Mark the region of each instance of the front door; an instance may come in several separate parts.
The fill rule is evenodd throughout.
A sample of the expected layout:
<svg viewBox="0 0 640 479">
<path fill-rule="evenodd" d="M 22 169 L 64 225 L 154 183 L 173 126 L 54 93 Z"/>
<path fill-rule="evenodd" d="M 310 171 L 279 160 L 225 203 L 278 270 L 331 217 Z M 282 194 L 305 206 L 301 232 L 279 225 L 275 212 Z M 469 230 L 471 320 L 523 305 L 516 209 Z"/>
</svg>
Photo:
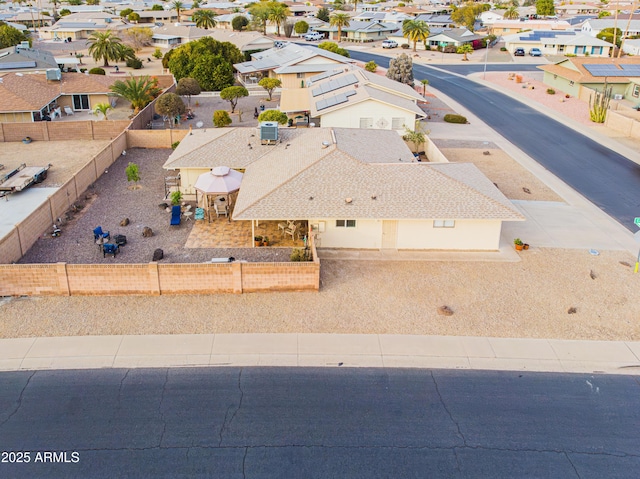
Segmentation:
<svg viewBox="0 0 640 479">
<path fill-rule="evenodd" d="M 393 220 L 383 220 L 382 225 L 382 249 L 396 249 L 397 241 L 397 221 Z"/>
</svg>

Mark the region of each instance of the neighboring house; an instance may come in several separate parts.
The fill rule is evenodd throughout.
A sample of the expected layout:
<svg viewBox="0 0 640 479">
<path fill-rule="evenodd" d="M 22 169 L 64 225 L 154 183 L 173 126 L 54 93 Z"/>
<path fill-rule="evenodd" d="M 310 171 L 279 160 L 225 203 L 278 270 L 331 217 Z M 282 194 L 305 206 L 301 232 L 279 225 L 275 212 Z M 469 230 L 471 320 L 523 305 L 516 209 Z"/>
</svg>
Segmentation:
<svg viewBox="0 0 640 479">
<path fill-rule="evenodd" d="M 428 25 L 430 29 L 436 29 L 455 28 L 456 26 L 455 22 L 451 19 L 451 15 L 447 14 L 419 14 L 415 19 L 420 21 L 424 21 Z"/>
<path fill-rule="evenodd" d="M 604 29 L 609 28 L 614 28 L 616 25 L 623 33 L 626 29 L 629 36 L 633 36 L 640 35 L 640 19 L 632 19 L 629 23 L 628 20 L 628 16 L 623 17 L 619 15 L 617 22 L 613 16 L 604 18 L 587 20 L 583 23 L 581 31 L 595 37 Z M 627 22 L 629 26 L 627 31 Z"/>
<path fill-rule="evenodd" d="M 338 128 L 279 129 L 277 144 L 261 145 L 259 129 L 239 128 L 221 128 L 195 131 L 183 139 L 164 165 L 167 170 L 179 169 L 183 184 L 193 185 L 198 176 L 217 166 L 226 166 L 245 171 L 231 219 L 255 222 L 270 220 L 303 220 L 309 222 L 318 247 L 331 248 L 446 250 L 499 250 L 502 221 L 521 221 L 525 219 L 507 198 L 473 164 L 455 163 L 418 163 L 400 137 L 392 131 L 342 129 Z M 183 193 L 194 194 L 193 187 L 183 188 Z"/>
<path fill-rule="evenodd" d="M 518 20 L 503 20 L 494 22 L 492 25 L 488 25 L 488 33 L 498 36 L 512 34 L 528 30 L 569 30 L 573 27 L 567 22 L 558 20 L 528 20 L 524 21 Z"/>
<path fill-rule="evenodd" d="M 461 28 L 447 29 L 441 31 L 430 35 L 425 42 L 431 47 L 435 47 L 439 46 L 443 47 L 450 46 L 454 46 L 458 47 L 465 44 L 472 44 L 474 48 L 479 47 L 479 43 L 485 35 L 478 35 L 464 27 Z"/>
<path fill-rule="evenodd" d="M 170 48 L 184 44 L 205 37 L 210 36 L 212 30 L 202 29 L 192 25 L 179 25 L 169 25 L 153 28 L 152 45 L 157 47 Z"/>
<path fill-rule="evenodd" d="M 492 25 L 496 22 L 504 19 L 504 14 L 505 10 L 498 10 L 500 11 L 492 10 L 480 12 L 479 19 L 482 25 Z"/>
<path fill-rule="evenodd" d="M 242 52 L 253 52 L 267 50 L 274 47 L 274 39 L 267 37 L 256 31 L 246 31 L 238 32 L 230 30 L 225 30 L 213 29 L 209 31 L 209 36 L 220 42 L 229 42 L 233 44 Z"/>
<path fill-rule="evenodd" d="M 371 42 L 385 39 L 391 34 L 397 31 L 402 26 L 394 23 L 384 23 L 377 20 L 369 21 L 359 21 L 351 20 L 349 26 L 342 28 L 343 40 L 358 42 Z M 338 41 L 338 28 L 330 25 L 320 27 L 316 27 L 315 31 L 326 34 L 328 39 Z"/>
<path fill-rule="evenodd" d="M 592 3 L 591 4 L 579 3 L 572 1 L 568 4 L 564 4 L 556 5 L 555 8 L 556 15 L 561 16 L 592 15 L 597 15 L 601 11 L 601 7 Z"/>
<path fill-rule="evenodd" d="M 300 17 L 310 15 L 314 15 L 318 12 L 318 7 L 311 5 L 307 5 L 303 3 L 299 2 L 295 2 L 287 1 L 282 3 L 286 4 L 293 17 Z M 292 23 L 296 21 L 295 19 L 291 19 Z"/>
<path fill-rule="evenodd" d="M 578 97 L 582 87 L 602 91 L 605 84 L 612 89 L 613 96 L 618 95 L 622 97 L 636 102 L 640 96 L 640 62 L 632 58 L 626 58 L 616 59 L 614 63 L 610 58 L 575 57 L 566 59 L 554 64 L 539 66 L 538 68 L 544 71 L 543 82 L 553 88 Z"/>
<path fill-rule="evenodd" d="M 226 14 L 220 15 L 215 18 L 216 22 L 216 29 L 225 29 L 232 30 L 232 23 L 233 19 L 237 16 L 245 16 L 250 22 L 251 16 L 246 13 L 230 13 Z"/>
<path fill-rule="evenodd" d="M 148 26 L 148 24 L 156 24 L 161 23 L 165 25 L 176 22 L 180 21 L 177 14 L 176 10 L 148 10 L 144 11 L 136 11 L 137 14 L 140 15 L 140 20 L 137 22 L 143 26 Z"/>
<path fill-rule="evenodd" d="M 417 106 L 417 102 L 424 99 L 414 89 L 406 85 L 357 67 L 346 69 L 339 69 L 322 73 L 310 78 L 305 89 L 282 89 L 279 109 L 295 119 L 298 114 L 309 118 L 311 122 L 322 127 L 331 127 L 394 130 L 403 134 L 406 128 L 414 130 L 416 119 L 426 118 L 426 114 Z"/>
<path fill-rule="evenodd" d="M 33 50 L 28 47 L 24 48 L 17 44 L 16 46 L 3 49 L 0 50 L 0 72 L 25 72 L 55 68 L 59 67 L 52 53 L 40 50 Z"/>
<path fill-rule="evenodd" d="M 281 79 L 283 88 L 294 88 L 304 86 L 307 79 L 319 73 L 335 69 L 340 65 L 355 64 L 355 60 L 315 47 L 289 43 L 280 48 L 273 48 L 262 52 L 258 52 L 251 55 L 252 60 L 233 65 L 238 73 L 237 77 L 240 82 L 246 86 L 256 85 L 261 78 L 268 77 Z"/>
<path fill-rule="evenodd" d="M 47 26 L 51 26 L 53 24 L 54 20 L 50 15 L 46 15 L 36 11 L 32 12 L 23 12 L 17 13 L 12 16 L 8 16 L 2 21 L 9 22 L 19 24 L 26 27 L 31 28 Z"/>
<path fill-rule="evenodd" d="M 411 16 L 403 13 L 393 12 L 362 12 L 354 17 L 353 18 L 354 21 L 368 22 L 372 21 L 376 21 L 393 24 L 400 25 L 406 20 L 414 18 Z"/>
<path fill-rule="evenodd" d="M 41 39 L 62 41 L 70 38 L 73 40 L 82 40 L 86 39 L 93 33 L 97 31 L 104 32 L 110 30 L 117 31 L 130 28 L 131 24 L 124 23 L 122 19 L 118 16 L 102 12 L 85 12 L 73 14 L 63 17 L 57 22 L 51 26 L 39 29 Z"/>
<path fill-rule="evenodd" d="M 610 49 L 614 46 L 610 43 L 580 32 L 572 31 L 546 31 L 537 30 L 529 32 L 524 32 L 503 37 L 507 50 L 512 53 L 518 48 L 523 48 L 527 52 L 532 48 L 539 48 L 543 54 L 556 55 L 563 55 L 568 54 L 582 56 L 609 57 Z"/>
<path fill-rule="evenodd" d="M 77 73 L 61 73 L 56 68 L 45 73 L 10 73 L 0 74 L 0 123 L 32 122 L 41 120 L 46 113 L 50 115 L 56 107 L 68 107 L 75 111 L 88 111 L 92 109 L 99 103 L 107 103 L 111 102 L 109 86 L 117 79 L 113 77 L 98 75 L 89 75 Z"/>
<path fill-rule="evenodd" d="M 623 41 L 622 48 L 623 52 L 628 55 L 632 55 L 636 56 L 640 55 L 640 39 L 628 39 Z"/>
</svg>

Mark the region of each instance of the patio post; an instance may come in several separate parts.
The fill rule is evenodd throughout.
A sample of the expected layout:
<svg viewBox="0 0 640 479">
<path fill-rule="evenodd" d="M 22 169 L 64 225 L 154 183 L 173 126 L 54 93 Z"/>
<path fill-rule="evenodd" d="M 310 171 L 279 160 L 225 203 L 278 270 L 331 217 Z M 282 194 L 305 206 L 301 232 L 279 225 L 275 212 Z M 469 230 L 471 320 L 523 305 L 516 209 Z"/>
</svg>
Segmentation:
<svg viewBox="0 0 640 479">
<path fill-rule="evenodd" d="M 251 243 L 253 248 L 255 248 L 255 240 L 254 242 L 255 234 L 255 222 L 253 219 L 251 222 L 252 228 Z"/>
</svg>

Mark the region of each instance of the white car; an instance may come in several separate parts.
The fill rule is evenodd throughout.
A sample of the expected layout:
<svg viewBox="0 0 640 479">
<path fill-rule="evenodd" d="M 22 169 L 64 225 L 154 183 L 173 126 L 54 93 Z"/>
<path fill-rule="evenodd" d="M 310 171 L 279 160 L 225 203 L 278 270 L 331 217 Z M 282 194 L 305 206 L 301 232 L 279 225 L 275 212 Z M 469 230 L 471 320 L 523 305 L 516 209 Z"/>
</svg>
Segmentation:
<svg viewBox="0 0 640 479">
<path fill-rule="evenodd" d="M 313 32 L 306 34 L 304 37 L 306 41 L 314 41 L 323 39 L 323 35 L 321 33 L 317 32 Z"/>
<path fill-rule="evenodd" d="M 398 47 L 398 45 L 396 41 L 387 39 L 382 42 L 382 48 L 394 48 Z"/>
</svg>

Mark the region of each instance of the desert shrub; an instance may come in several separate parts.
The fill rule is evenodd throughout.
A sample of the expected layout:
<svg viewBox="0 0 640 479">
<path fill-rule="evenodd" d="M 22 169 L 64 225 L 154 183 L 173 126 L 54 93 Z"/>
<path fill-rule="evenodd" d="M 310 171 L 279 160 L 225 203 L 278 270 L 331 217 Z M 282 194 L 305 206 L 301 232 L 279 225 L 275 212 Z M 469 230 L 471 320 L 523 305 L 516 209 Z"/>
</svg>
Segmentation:
<svg viewBox="0 0 640 479">
<path fill-rule="evenodd" d="M 224 127 L 230 125 L 232 122 L 231 118 L 226 110 L 218 110 L 214 112 L 213 118 L 213 122 L 216 127 Z"/>
<path fill-rule="evenodd" d="M 450 123 L 465 124 L 467 123 L 467 119 L 463 116 L 458 114 L 446 114 L 444 117 L 444 121 Z"/>
<path fill-rule="evenodd" d="M 556 93 L 554 89 L 550 88 L 549 87 L 546 91 L 548 95 L 549 94 L 552 95 Z"/>
<path fill-rule="evenodd" d="M 365 64 L 365 69 L 370 72 L 375 72 L 377 69 L 377 64 L 374 62 L 376 61 L 371 60 Z"/>
<path fill-rule="evenodd" d="M 89 74 L 100 75 L 106 75 L 106 73 L 104 69 L 102 68 L 96 67 L 89 69 Z"/>
<path fill-rule="evenodd" d="M 404 49 L 409 49 L 410 47 L 410 45 L 406 43 L 402 43 L 404 44 L 401 44 L 401 48 Z"/>
<path fill-rule="evenodd" d="M 309 261 L 310 259 L 308 258 L 306 250 L 297 248 L 292 250 L 292 252 L 290 256 L 290 261 L 294 262 Z"/>
<path fill-rule="evenodd" d="M 173 191 L 170 196 L 172 206 L 173 205 L 179 205 L 182 200 L 182 193 L 179 191 Z"/>
<path fill-rule="evenodd" d="M 507 48 L 506 47 L 502 47 L 501 46 L 500 51 L 506 52 L 507 50 Z"/>
<path fill-rule="evenodd" d="M 180 141 L 176 141 L 171 144 L 171 147 L 174 151 L 177 148 L 180 143 Z"/>
<path fill-rule="evenodd" d="M 130 68 L 137 69 L 141 69 L 143 66 L 143 61 L 136 57 L 133 58 L 130 58 L 126 60 L 126 66 Z"/>
</svg>

